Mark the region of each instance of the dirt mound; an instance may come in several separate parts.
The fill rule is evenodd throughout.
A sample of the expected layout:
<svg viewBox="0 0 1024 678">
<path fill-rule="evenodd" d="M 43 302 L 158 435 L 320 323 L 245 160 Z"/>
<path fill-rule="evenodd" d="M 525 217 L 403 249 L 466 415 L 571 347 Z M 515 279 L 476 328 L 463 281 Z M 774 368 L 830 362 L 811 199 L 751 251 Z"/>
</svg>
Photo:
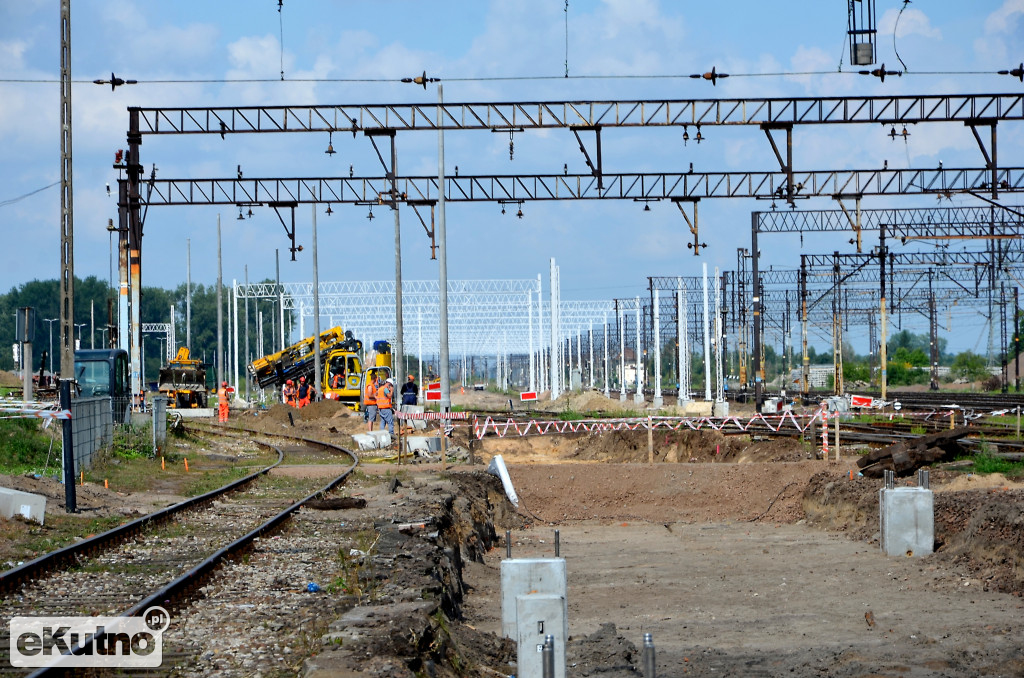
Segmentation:
<svg viewBox="0 0 1024 678">
<path fill-rule="evenodd" d="M 1024 489 L 1004 489 L 1000 488 L 963 490 L 949 489 L 962 483 L 958 476 L 940 471 L 932 473 L 932 486 L 935 491 L 935 557 L 950 561 L 969 572 L 972 577 L 980 579 L 986 589 L 1024 595 L 1024 534 L 1019 527 L 1024 521 Z M 812 477 L 804 492 L 803 508 L 810 521 L 846 532 L 854 539 L 876 542 L 878 538 L 878 481 L 855 476 L 851 479 L 824 471 Z"/>
<path fill-rule="evenodd" d="M 671 463 L 702 462 L 734 462 L 741 463 L 756 462 L 801 461 L 810 457 L 807 452 L 798 442 L 788 439 L 753 442 L 746 436 L 727 436 L 712 430 L 693 431 L 688 429 L 676 431 L 655 431 L 653 437 L 654 461 Z M 625 431 L 621 430 L 605 433 L 595 433 L 579 441 L 572 457 L 577 460 L 612 462 L 647 462 L 649 454 L 646 430 Z"/>
<path fill-rule="evenodd" d="M 591 412 L 617 412 L 629 409 L 631 402 L 624 402 L 606 397 L 601 393 L 593 391 L 578 393 L 570 393 L 554 403 L 556 410 L 572 411 L 584 413 Z"/>
<path fill-rule="evenodd" d="M 21 380 L 14 374 L 10 372 L 0 370 L 0 387 L 18 387 L 22 386 Z"/>
</svg>

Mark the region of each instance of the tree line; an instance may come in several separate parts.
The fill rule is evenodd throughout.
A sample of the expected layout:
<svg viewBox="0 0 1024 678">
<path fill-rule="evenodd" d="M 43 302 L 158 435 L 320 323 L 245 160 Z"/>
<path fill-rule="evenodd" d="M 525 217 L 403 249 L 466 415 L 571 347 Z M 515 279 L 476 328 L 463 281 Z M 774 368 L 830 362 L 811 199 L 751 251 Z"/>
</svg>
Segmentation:
<svg viewBox="0 0 1024 678">
<path fill-rule="evenodd" d="M 4 347 L 0 352 L 0 370 L 12 371 L 16 369 L 13 347 L 15 342 L 17 309 L 24 307 L 34 308 L 35 314 L 32 372 L 38 372 L 41 364 L 49 372 L 50 358 L 42 363 L 43 351 L 49 353 L 52 338 L 54 372 L 60 372 L 59 339 L 59 282 L 55 280 L 34 280 L 15 287 L 0 296 L 0 341 Z M 83 349 L 107 347 L 116 344 L 117 324 L 117 296 L 105 280 L 91 276 L 75 281 L 74 319 L 76 344 Z M 217 352 L 217 285 L 192 284 L 191 291 L 191 356 L 213 367 Z M 186 314 L 187 286 L 183 283 L 173 290 L 142 286 L 140 322 L 145 323 L 170 323 L 171 307 L 175 309 L 175 348 L 186 345 Z M 257 313 L 262 311 L 265 319 L 265 345 L 270 352 L 278 315 L 273 300 L 249 300 L 249 335 L 251 354 L 258 350 Z M 143 333 L 144 370 L 147 382 L 156 381 L 159 368 L 166 362 L 166 338 L 165 334 Z M 227 322 L 232 296 L 230 286 L 224 286 L 222 294 L 225 346 L 228 340 Z M 244 328 L 243 303 L 239 301 L 239 328 Z M 244 350 L 245 334 L 240 337 L 240 351 Z M 210 369 L 209 381 L 215 376 Z"/>
</svg>

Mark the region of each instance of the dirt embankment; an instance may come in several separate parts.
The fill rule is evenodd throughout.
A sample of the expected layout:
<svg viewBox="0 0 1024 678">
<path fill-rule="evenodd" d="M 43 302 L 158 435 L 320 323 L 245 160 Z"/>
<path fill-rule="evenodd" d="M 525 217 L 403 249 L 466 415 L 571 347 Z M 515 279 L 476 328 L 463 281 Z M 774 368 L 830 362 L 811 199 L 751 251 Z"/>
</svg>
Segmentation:
<svg viewBox="0 0 1024 678">
<path fill-rule="evenodd" d="M 1024 485 L 1008 481 L 997 474 L 972 480 L 961 474 L 938 471 L 931 475 L 935 512 L 935 553 L 930 558 L 956 565 L 983 582 L 984 588 L 1024 597 L 1024 493 Z M 811 523 L 823 528 L 843 532 L 853 539 L 877 544 L 879 528 L 878 479 L 851 478 L 821 472 L 810 479 L 803 494 L 802 507 Z"/>
</svg>

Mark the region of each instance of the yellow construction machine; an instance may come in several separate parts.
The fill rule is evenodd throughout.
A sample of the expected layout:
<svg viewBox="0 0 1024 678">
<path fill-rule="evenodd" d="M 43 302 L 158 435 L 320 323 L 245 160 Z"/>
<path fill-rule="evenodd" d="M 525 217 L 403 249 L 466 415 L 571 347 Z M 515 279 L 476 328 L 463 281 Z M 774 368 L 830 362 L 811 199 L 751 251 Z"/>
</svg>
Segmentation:
<svg viewBox="0 0 1024 678">
<path fill-rule="evenodd" d="M 343 331 L 341 327 L 334 327 L 320 334 L 319 348 L 323 379 L 318 389 L 324 398 L 342 401 L 354 410 L 361 407 L 367 378 L 377 375 L 383 380 L 391 375 L 391 348 L 387 341 L 374 342 L 373 352 L 364 365 L 360 355 L 363 346 L 361 341 L 355 339 L 351 331 Z M 290 378 L 297 386 L 301 376 L 312 382 L 315 372 L 315 337 L 308 337 L 278 352 L 253 361 L 247 368 L 250 375 L 262 388 L 274 387 L 279 388 Z"/>
<path fill-rule="evenodd" d="M 166 366 L 159 370 L 158 391 L 168 397 L 168 406 L 174 408 L 207 408 L 208 389 L 206 382 L 207 375 L 205 366 L 198 360 L 190 359 L 190 350 L 186 347 L 180 347 L 175 358 L 170 360 Z"/>
</svg>

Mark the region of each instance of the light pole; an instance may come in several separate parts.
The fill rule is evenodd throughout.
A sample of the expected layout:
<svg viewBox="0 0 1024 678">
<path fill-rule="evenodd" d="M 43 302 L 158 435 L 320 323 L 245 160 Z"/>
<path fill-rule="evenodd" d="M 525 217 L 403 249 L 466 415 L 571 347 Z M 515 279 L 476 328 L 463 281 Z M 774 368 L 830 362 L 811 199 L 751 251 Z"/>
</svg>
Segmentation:
<svg viewBox="0 0 1024 678">
<path fill-rule="evenodd" d="M 42 320 L 48 324 L 49 334 L 49 362 L 51 377 L 53 374 L 53 365 L 52 342 L 52 322 L 58 322 L 59 318 L 48 319 L 47 317 Z"/>
<path fill-rule="evenodd" d="M 101 344 L 104 348 L 108 348 L 110 346 L 107 342 L 107 336 L 110 330 L 110 327 L 103 327 L 96 330 L 101 333 L 102 338 L 102 342 Z"/>
<path fill-rule="evenodd" d="M 81 337 L 81 328 L 82 328 L 88 325 L 88 323 L 83 323 L 79 324 L 77 323 L 73 325 L 78 331 L 78 336 L 76 342 L 76 348 L 80 347 Z"/>
</svg>

